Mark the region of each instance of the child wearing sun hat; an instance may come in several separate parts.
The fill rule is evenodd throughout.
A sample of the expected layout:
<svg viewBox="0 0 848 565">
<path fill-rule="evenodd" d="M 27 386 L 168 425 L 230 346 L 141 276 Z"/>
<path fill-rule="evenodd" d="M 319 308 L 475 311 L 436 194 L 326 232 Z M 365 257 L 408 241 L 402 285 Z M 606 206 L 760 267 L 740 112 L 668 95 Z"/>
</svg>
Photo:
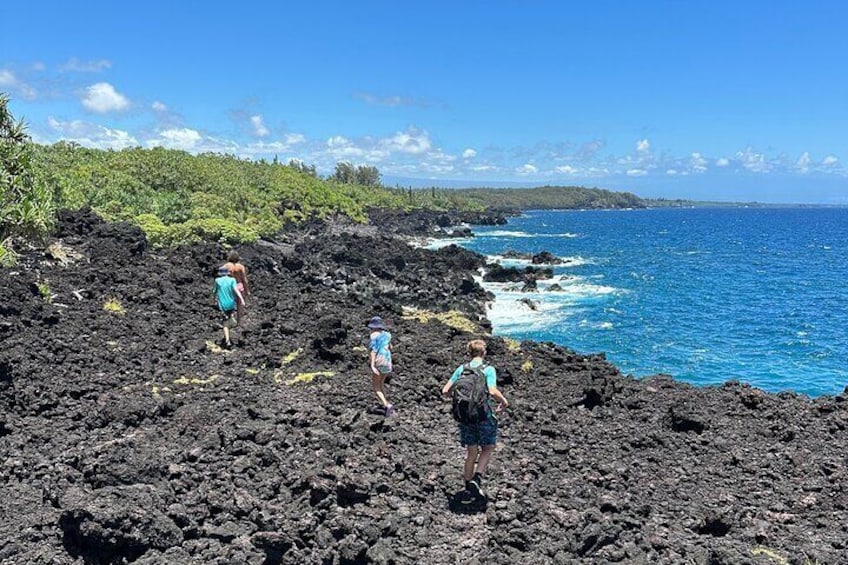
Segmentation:
<svg viewBox="0 0 848 565">
<path fill-rule="evenodd" d="M 384 388 L 386 380 L 393 370 L 391 348 L 391 334 L 388 330 L 379 316 L 373 316 L 366 326 L 371 330 L 370 336 L 369 357 L 372 380 L 372 387 L 378 399 L 384 408 L 386 418 L 394 414 L 394 407 L 387 399 Z"/>
</svg>

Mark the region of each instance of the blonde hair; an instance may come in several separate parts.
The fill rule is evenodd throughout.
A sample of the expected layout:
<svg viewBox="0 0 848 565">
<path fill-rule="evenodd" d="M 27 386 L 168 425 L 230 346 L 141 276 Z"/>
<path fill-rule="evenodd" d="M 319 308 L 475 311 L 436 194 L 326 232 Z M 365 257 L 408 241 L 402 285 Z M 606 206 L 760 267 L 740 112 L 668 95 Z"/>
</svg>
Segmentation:
<svg viewBox="0 0 848 565">
<path fill-rule="evenodd" d="M 469 356 L 474 357 L 481 357 L 485 355 L 486 351 L 486 342 L 481 339 L 476 339 L 468 342 L 467 347 L 467 352 Z"/>
</svg>

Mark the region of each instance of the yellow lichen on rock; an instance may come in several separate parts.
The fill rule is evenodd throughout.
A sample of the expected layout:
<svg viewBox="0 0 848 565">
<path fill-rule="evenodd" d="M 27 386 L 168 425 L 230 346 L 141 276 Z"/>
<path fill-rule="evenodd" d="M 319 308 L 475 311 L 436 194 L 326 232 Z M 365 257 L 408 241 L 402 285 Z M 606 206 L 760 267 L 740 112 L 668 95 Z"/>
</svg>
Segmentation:
<svg viewBox="0 0 848 565">
<path fill-rule="evenodd" d="M 303 348 L 299 348 L 289 353 L 281 359 L 281 365 L 286 365 L 292 362 L 303 352 Z"/>
<path fill-rule="evenodd" d="M 184 376 L 177 379 L 173 381 L 173 384 L 180 385 L 204 385 L 214 383 L 218 379 L 220 375 L 215 374 L 205 379 L 198 377 Z"/>
<path fill-rule="evenodd" d="M 532 361 L 528 360 L 521 365 L 521 370 L 526 373 L 528 373 L 533 369 L 534 365 Z"/>
<path fill-rule="evenodd" d="M 750 551 L 753 556 L 763 556 L 773 561 L 779 565 L 789 565 L 789 560 L 785 558 L 769 548 L 760 546 L 755 548 Z"/>
<path fill-rule="evenodd" d="M 285 384 L 290 386 L 299 383 L 309 383 L 313 381 L 316 377 L 332 377 L 335 373 L 331 371 L 319 371 L 315 372 L 298 373 L 293 379 L 285 381 Z M 277 377 L 275 374 L 275 381 Z"/>
<path fill-rule="evenodd" d="M 109 312 L 122 316 L 126 314 L 126 310 L 117 298 L 111 297 L 104 302 L 103 309 Z"/>
<path fill-rule="evenodd" d="M 414 320 L 425 324 L 432 320 L 436 320 L 449 327 L 468 333 L 477 333 L 482 330 L 477 324 L 461 313 L 455 310 L 451 310 L 446 312 L 435 312 L 404 306 L 402 318 L 408 320 Z"/>
<path fill-rule="evenodd" d="M 504 337 L 503 340 L 508 350 L 508 351 L 517 353 L 521 351 L 520 342 L 512 338 Z"/>
</svg>

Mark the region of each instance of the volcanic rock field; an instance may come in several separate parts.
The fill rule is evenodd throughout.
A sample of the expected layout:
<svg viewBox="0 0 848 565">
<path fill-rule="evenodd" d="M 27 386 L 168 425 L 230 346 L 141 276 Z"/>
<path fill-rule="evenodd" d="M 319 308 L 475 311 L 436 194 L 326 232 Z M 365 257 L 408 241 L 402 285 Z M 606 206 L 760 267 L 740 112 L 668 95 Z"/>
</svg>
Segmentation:
<svg viewBox="0 0 848 565">
<path fill-rule="evenodd" d="M 336 220 L 314 223 L 284 233 L 279 239 L 237 247 L 252 283 L 248 322 L 230 350 L 222 349 L 212 293 L 214 272 L 228 250 L 213 243 L 166 250 L 150 249 L 141 230 L 126 224 L 107 224 L 89 211 L 62 214 L 57 234 L 0 275 L 0 564 L 353 564 L 542 564 L 553 563 L 848 564 L 848 394 L 812 399 L 791 393 L 769 394 L 736 382 L 699 389 L 660 375 L 638 380 L 622 374 L 600 354 L 578 353 L 551 343 L 516 342 L 492 336 L 484 305 L 491 297 L 473 280 L 486 258 L 454 246 L 432 251 L 411 247 L 397 234 L 422 235 L 452 223 L 453 218 L 375 214 L 369 227 Z M 440 388 L 464 357 L 466 342 L 483 336 L 510 407 L 501 417 L 501 440 L 485 481 L 489 504 L 457 506 L 464 452 Z M 377 413 L 367 368 L 367 319 L 380 314 L 392 331 L 396 373 L 387 389 L 397 413 L 388 419 Z"/>
</svg>

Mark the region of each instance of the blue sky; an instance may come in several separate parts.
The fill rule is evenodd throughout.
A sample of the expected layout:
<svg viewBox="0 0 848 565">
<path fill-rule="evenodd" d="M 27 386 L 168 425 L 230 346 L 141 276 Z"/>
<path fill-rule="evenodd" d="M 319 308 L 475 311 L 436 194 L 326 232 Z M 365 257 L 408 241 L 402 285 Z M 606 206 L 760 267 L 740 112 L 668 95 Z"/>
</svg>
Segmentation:
<svg viewBox="0 0 848 565">
<path fill-rule="evenodd" d="M 419 2 L 161 2 L 129 3 L 94 1 L 78 3 L 32 0 L 4 5 L 0 52 L 0 90 L 12 95 L 12 112 L 25 119 L 35 140 L 46 143 L 64 139 L 95 147 L 163 146 L 195 152 L 216 151 L 252 158 L 300 159 L 329 174 L 338 160 L 378 166 L 387 183 L 457 186 L 568 184 L 630 190 L 642 196 L 848 204 L 848 3 L 833 1 L 765 1 Z"/>
</svg>

